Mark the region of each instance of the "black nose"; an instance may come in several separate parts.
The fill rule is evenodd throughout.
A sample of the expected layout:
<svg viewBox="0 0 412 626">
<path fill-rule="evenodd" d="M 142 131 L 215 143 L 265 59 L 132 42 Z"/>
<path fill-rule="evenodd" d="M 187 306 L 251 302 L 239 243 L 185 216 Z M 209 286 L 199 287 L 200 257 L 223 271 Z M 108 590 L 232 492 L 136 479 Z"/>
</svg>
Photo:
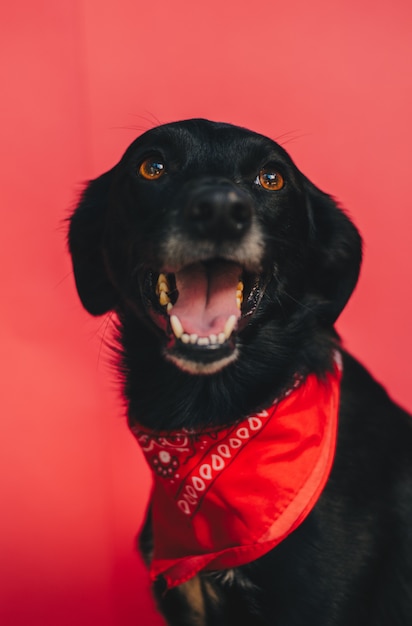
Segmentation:
<svg viewBox="0 0 412 626">
<path fill-rule="evenodd" d="M 205 187 L 194 194 L 184 210 L 184 217 L 186 225 L 192 235 L 203 238 L 205 237 L 217 239 L 233 239 L 240 238 L 250 227 L 252 219 L 252 211 L 251 202 L 245 193 L 231 185 L 222 184 Z"/>
</svg>

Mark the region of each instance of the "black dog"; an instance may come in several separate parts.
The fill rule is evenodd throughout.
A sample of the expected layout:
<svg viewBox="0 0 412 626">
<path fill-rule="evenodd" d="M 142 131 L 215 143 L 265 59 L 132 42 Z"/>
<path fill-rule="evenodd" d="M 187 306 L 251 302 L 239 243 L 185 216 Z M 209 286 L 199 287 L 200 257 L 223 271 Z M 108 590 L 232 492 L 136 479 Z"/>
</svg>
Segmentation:
<svg viewBox="0 0 412 626">
<path fill-rule="evenodd" d="M 128 420 L 151 465 L 155 479 L 153 507 L 141 536 L 142 551 L 152 570 L 159 607 L 172 625 L 381 626 L 410 626 L 412 619 L 412 421 L 358 363 L 341 349 L 333 324 L 356 286 L 361 260 L 361 242 L 357 230 L 335 202 L 306 179 L 281 147 L 264 136 L 228 124 L 192 120 L 155 127 L 132 143 L 117 166 L 89 184 L 70 220 L 69 242 L 77 288 L 84 307 L 95 316 L 114 310 L 118 316 L 119 365 L 128 406 Z M 340 388 L 337 446 L 334 450 L 335 401 Z M 223 495 L 225 504 L 215 496 L 227 481 L 229 488 Z"/>
</svg>

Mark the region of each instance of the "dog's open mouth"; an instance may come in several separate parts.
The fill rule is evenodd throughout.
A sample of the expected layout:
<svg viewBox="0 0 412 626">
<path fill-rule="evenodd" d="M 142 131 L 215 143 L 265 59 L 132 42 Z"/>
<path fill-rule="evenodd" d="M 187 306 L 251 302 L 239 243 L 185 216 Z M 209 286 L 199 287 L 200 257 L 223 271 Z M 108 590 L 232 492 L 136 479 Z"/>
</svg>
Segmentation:
<svg viewBox="0 0 412 626">
<path fill-rule="evenodd" d="M 212 373 L 220 369 L 237 357 L 236 335 L 247 325 L 249 318 L 255 311 L 264 292 L 265 282 L 261 277 L 244 270 L 241 265 L 231 261 L 217 259 L 190 264 L 173 273 L 159 273 L 148 270 L 145 274 L 143 291 L 149 314 L 156 325 L 164 331 L 166 338 L 165 356 L 183 369 L 195 373 Z"/>
</svg>

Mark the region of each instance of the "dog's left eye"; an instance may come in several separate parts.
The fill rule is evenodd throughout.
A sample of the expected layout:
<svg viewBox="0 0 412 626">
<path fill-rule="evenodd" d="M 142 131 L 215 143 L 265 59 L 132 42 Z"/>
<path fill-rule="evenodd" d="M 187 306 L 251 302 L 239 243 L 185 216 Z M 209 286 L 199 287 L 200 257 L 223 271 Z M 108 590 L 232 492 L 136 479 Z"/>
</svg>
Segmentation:
<svg viewBox="0 0 412 626">
<path fill-rule="evenodd" d="M 151 157 L 144 160 L 141 164 L 139 168 L 139 175 L 147 180 L 156 180 L 163 176 L 165 172 L 165 164 L 158 159 Z"/>
<path fill-rule="evenodd" d="M 262 168 L 259 173 L 254 182 L 262 187 L 267 190 L 271 190 L 276 191 L 282 189 L 284 185 L 284 179 L 280 172 L 269 166 L 265 166 L 267 167 Z"/>
</svg>

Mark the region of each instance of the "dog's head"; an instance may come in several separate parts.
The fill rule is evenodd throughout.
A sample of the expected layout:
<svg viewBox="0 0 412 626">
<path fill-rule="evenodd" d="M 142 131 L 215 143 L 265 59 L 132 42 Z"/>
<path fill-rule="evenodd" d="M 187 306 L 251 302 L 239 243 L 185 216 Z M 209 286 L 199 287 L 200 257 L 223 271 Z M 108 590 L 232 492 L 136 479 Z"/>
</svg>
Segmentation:
<svg viewBox="0 0 412 626">
<path fill-rule="evenodd" d="M 190 120 L 161 126 L 147 132 L 133 142 L 117 165 L 88 185 L 70 221 L 69 240 L 77 288 L 83 305 L 94 316 L 113 310 L 127 312 L 143 322 L 166 358 L 181 369 L 194 374 L 214 374 L 236 359 L 240 345 L 247 343 L 250 330 L 276 321 L 283 327 L 294 317 L 297 310 L 304 311 L 311 327 L 331 327 L 346 303 L 357 281 L 361 258 L 360 238 L 354 226 L 330 197 L 319 190 L 298 170 L 283 148 L 266 137 L 232 125 L 201 120 Z"/>
</svg>

